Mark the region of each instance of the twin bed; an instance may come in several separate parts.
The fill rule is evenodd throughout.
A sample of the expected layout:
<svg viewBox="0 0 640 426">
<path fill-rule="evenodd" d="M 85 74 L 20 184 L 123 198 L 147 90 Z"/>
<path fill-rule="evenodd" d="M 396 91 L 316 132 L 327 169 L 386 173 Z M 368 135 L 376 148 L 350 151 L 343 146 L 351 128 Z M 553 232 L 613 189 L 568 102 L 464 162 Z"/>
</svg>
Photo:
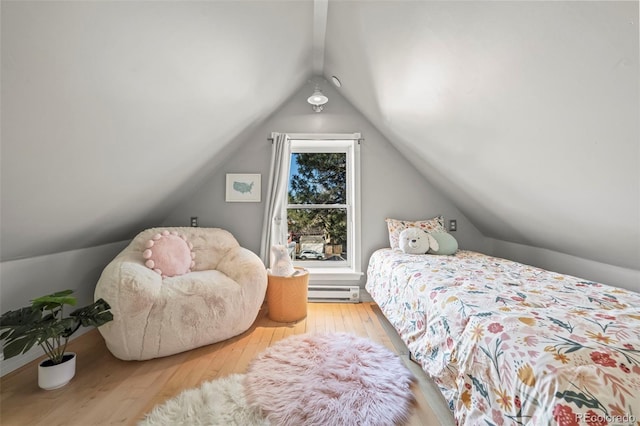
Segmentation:
<svg viewBox="0 0 640 426">
<path fill-rule="evenodd" d="M 438 385 L 459 425 L 603 425 L 607 424 L 640 425 L 640 294 L 470 251 L 459 250 L 453 255 L 410 255 L 396 249 L 380 249 L 370 258 L 366 288 L 424 370 Z"/>
</svg>

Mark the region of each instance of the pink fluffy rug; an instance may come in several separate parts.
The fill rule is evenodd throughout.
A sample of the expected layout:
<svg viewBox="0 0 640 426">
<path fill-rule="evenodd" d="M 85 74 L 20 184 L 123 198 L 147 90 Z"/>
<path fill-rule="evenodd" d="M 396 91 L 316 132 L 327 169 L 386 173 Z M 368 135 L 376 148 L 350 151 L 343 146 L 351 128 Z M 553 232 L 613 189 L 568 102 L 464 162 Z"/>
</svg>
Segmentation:
<svg viewBox="0 0 640 426">
<path fill-rule="evenodd" d="M 408 419 L 414 397 L 409 385 L 415 378 L 396 355 L 383 346 L 361 337 L 345 333 L 328 333 L 297 335 L 280 341 L 256 357 L 249 366 L 244 382 L 247 401 L 250 405 L 258 407 L 274 425 L 396 425 L 405 423 Z"/>
</svg>

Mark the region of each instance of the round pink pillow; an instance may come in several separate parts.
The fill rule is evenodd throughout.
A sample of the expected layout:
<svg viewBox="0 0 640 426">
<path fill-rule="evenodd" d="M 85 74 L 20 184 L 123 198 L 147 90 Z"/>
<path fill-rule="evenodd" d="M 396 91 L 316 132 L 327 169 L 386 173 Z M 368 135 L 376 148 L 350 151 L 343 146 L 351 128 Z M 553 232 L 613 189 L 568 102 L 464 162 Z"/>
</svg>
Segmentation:
<svg viewBox="0 0 640 426">
<path fill-rule="evenodd" d="M 143 258 L 146 259 L 145 265 L 164 277 L 170 277 L 184 274 L 190 272 L 195 264 L 194 259 L 196 254 L 191 251 L 193 247 L 192 243 L 188 242 L 184 235 L 179 235 L 174 231 L 170 232 L 165 230 L 161 234 L 157 234 L 150 240 L 146 244 L 146 249 L 143 253 Z"/>
</svg>

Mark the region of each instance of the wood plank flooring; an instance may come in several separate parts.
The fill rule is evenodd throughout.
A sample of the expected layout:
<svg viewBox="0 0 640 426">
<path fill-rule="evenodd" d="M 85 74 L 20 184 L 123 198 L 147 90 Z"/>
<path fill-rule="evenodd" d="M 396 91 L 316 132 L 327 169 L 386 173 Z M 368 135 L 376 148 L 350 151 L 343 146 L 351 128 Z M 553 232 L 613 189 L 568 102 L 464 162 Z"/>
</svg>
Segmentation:
<svg viewBox="0 0 640 426">
<path fill-rule="evenodd" d="M 398 345 L 398 341 L 374 303 L 347 304 L 337 303 L 309 303 L 307 318 L 295 323 L 280 323 L 269 320 L 264 306 L 251 329 L 241 335 L 229 340 L 172 356 L 145 361 L 121 361 L 111 355 L 98 331 L 92 330 L 73 341 L 68 349 L 78 354 L 76 376 L 69 384 L 59 390 L 45 391 L 37 387 L 37 361 L 23 367 L 0 379 L 0 422 L 3 426 L 44 425 L 134 425 L 156 405 L 175 396 L 183 390 L 199 386 L 203 382 L 237 373 L 244 373 L 250 361 L 264 349 L 287 336 L 309 332 L 344 331 L 370 338 L 399 354 L 419 380 L 412 388 L 417 399 L 409 425 L 422 426 L 452 424 L 454 420 L 443 417 L 441 410 L 434 411 L 427 401 L 435 399 L 430 390 L 433 386 L 421 370 L 409 360 L 405 349 Z"/>
</svg>

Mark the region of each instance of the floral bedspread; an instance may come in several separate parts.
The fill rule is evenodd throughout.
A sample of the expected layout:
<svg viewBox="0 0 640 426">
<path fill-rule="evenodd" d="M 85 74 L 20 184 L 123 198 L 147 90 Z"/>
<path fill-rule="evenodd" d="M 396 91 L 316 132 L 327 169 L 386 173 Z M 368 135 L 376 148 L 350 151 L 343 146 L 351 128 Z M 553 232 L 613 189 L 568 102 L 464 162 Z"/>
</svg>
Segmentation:
<svg viewBox="0 0 640 426">
<path fill-rule="evenodd" d="M 435 380 L 449 404 L 458 425 L 640 425 L 640 294 L 634 292 L 589 281 L 470 251 L 459 251 L 455 256 L 409 255 L 389 249 L 375 251 L 370 260 L 366 288 L 426 372 Z"/>
</svg>

